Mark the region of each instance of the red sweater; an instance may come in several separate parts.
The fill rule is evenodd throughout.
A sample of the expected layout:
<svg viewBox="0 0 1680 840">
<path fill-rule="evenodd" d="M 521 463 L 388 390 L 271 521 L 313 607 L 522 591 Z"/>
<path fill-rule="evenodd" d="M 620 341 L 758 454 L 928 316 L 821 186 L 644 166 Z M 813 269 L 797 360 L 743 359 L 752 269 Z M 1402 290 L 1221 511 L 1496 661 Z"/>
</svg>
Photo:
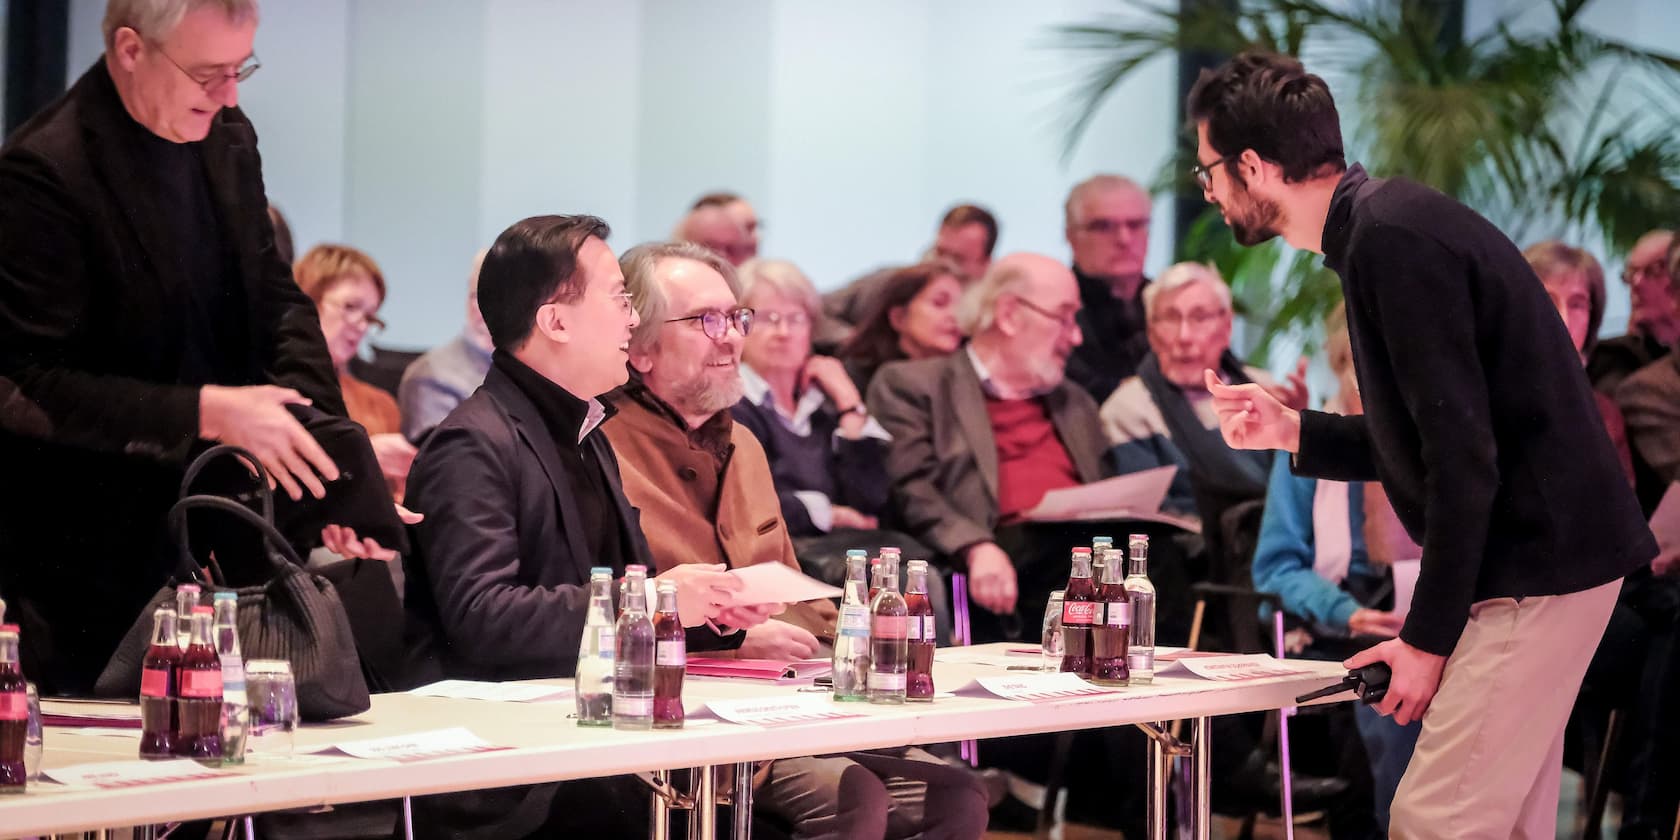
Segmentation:
<svg viewBox="0 0 1680 840">
<path fill-rule="evenodd" d="M 1010 522 L 1037 505 L 1049 490 L 1080 485 L 1078 473 L 1065 446 L 1059 438 L 1041 399 L 1001 400 L 987 397 L 986 404 L 997 447 L 1000 521 Z"/>
</svg>

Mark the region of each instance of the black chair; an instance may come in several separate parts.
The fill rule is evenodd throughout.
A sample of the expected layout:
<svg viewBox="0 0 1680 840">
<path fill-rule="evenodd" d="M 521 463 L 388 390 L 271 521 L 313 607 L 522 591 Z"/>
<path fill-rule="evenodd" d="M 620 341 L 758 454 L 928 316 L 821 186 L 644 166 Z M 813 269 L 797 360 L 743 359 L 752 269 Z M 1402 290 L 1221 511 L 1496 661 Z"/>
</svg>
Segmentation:
<svg viewBox="0 0 1680 840">
<path fill-rule="evenodd" d="M 348 365 L 352 375 L 385 391 L 395 397 L 403 374 L 409 365 L 421 356 L 424 351 L 406 351 L 370 345 L 371 358 L 353 357 Z"/>
</svg>

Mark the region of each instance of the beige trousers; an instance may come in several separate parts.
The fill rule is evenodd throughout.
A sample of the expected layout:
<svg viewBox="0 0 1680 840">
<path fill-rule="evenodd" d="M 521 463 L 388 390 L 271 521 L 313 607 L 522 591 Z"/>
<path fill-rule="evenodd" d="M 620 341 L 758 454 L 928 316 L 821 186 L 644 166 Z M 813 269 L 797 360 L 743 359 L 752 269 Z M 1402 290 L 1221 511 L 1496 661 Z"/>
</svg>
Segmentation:
<svg viewBox="0 0 1680 840">
<path fill-rule="evenodd" d="M 1465 630 L 1444 669 L 1441 685 L 1425 715 L 1412 760 L 1397 790 L 1391 813 L 1391 837 L 1403 840 L 1516 840 L 1553 840 L 1555 833 L 1565 726 L 1587 666 L 1598 645 L 1621 587 L 1620 580 L 1586 591 L 1557 596 L 1493 599 L 1474 604 Z"/>
</svg>

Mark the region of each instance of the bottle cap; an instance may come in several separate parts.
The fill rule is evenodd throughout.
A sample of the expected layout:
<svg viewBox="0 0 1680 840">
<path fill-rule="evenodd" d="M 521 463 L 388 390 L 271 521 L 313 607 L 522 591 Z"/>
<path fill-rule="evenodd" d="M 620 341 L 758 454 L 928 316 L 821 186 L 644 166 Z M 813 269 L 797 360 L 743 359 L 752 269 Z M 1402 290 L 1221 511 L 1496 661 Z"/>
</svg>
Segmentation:
<svg viewBox="0 0 1680 840">
<path fill-rule="evenodd" d="M 848 549 L 846 552 L 846 557 L 868 557 L 868 552 L 863 549 Z"/>
<path fill-rule="evenodd" d="M 1092 554 L 1092 548 L 1082 546 L 1073 548 L 1073 554 Z"/>
<path fill-rule="evenodd" d="M 591 576 L 598 575 L 606 575 L 610 577 L 613 571 L 608 567 L 603 567 L 597 566 L 591 568 L 590 572 Z"/>
<path fill-rule="evenodd" d="M 1092 539 L 1093 544 L 1103 543 L 1107 543 L 1111 544 L 1113 541 L 1112 537 L 1106 536 L 1097 536 Z"/>
<path fill-rule="evenodd" d="M 668 592 L 675 593 L 677 586 L 674 581 L 666 580 L 662 581 L 658 581 L 657 589 L 660 594 Z"/>
<path fill-rule="evenodd" d="M 1129 542 L 1134 543 L 1140 542 L 1145 543 L 1149 542 L 1149 537 L 1144 534 L 1133 534 L 1129 536 Z"/>
<path fill-rule="evenodd" d="M 914 572 L 920 571 L 925 572 L 928 566 L 928 561 L 924 559 L 912 559 L 907 562 L 907 571 Z"/>
<path fill-rule="evenodd" d="M 19 625 L 14 623 L 7 623 L 5 624 L 0 624 L 0 632 L 19 633 L 20 629 Z"/>
<path fill-rule="evenodd" d="M 217 602 L 228 601 L 237 601 L 237 593 L 229 591 L 219 591 L 213 594 L 213 601 Z"/>
<path fill-rule="evenodd" d="M 625 572 L 626 576 L 635 575 L 640 575 L 645 576 L 647 572 L 646 566 L 639 564 L 632 564 L 626 566 Z"/>
</svg>

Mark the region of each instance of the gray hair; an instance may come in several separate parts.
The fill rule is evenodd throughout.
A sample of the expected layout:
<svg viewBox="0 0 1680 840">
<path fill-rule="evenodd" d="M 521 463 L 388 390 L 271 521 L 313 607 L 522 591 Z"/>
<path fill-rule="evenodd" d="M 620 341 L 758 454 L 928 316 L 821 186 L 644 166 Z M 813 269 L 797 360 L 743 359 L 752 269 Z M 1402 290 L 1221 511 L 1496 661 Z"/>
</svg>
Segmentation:
<svg viewBox="0 0 1680 840">
<path fill-rule="evenodd" d="M 1161 294 L 1198 283 L 1206 284 L 1219 298 L 1224 311 L 1229 312 L 1232 308 L 1232 298 L 1230 290 L 1215 268 L 1207 264 L 1187 261 L 1172 265 L 1146 286 L 1143 292 L 1143 304 L 1147 321 L 1153 321 L 1156 301 Z"/>
<path fill-rule="evenodd" d="M 113 49 L 116 29 L 128 27 L 145 37 L 155 40 L 165 40 L 188 13 L 204 6 L 217 7 L 224 11 L 230 20 L 237 21 L 259 17 L 258 0 L 108 0 L 102 24 L 102 33 L 106 50 Z"/>
<path fill-rule="evenodd" d="M 995 325 L 997 303 L 1005 294 L 1016 293 L 1031 279 L 1027 269 L 1015 262 L 1006 259 L 995 262 L 982 277 L 966 294 L 960 312 L 959 321 L 965 333 L 974 336 L 991 329 Z"/>
<path fill-rule="evenodd" d="M 760 288 L 799 302 L 814 324 L 822 311 L 820 295 L 806 275 L 792 261 L 754 258 L 737 268 L 740 289 L 739 300 L 744 303 Z"/>
<path fill-rule="evenodd" d="M 1148 196 L 1147 191 L 1133 180 L 1124 176 L 1112 174 L 1097 174 L 1077 184 L 1070 190 L 1064 205 L 1065 225 L 1070 228 L 1076 224 L 1075 209 L 1087 193 L 1121 190 L 1132 190 Z"/>
<path fill-rule="evenodd" d="M 697 262 L 709 267 L 720 274 L 738 301 L 742 298 L 741 288 L 733 266 L 714 252 L 702 246 L 685 242 L 653 242 L 635 246 L 620 256 L 620 268 L 640 322 L 633 332 L 631 342 L 632 349 L 646 351 L 656 346 L 667 319 L 668 303 L 665 291 L 653 277 L 660 262 L 673 259 L 682 259 Z"/>
</svg>

